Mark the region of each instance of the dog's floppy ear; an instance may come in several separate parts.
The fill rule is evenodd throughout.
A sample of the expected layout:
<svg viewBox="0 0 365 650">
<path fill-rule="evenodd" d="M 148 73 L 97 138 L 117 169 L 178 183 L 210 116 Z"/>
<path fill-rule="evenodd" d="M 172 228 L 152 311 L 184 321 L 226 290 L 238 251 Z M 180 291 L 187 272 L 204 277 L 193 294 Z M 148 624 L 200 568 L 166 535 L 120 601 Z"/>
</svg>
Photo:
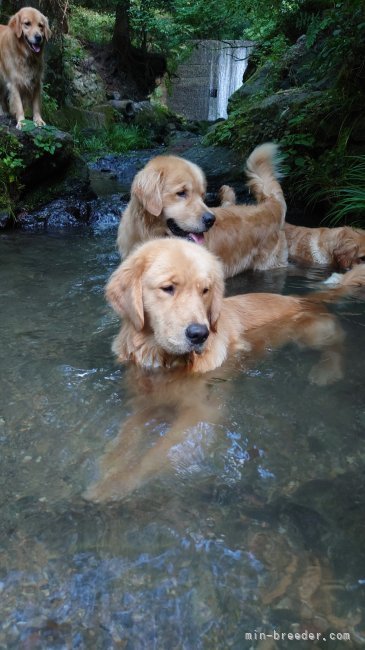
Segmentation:
<svg viewBox="0 0 365 650">
<path fill-rule="evenodd" d="M 154 216 L 158 216 L 161 214 L 163 207 L 161 192 L 162 173 L 152 169 L 147 166 L 137 174 L 133 181 L 131 191 L 139 200 L 145 209 Z"/>
<path fill-rule="evenodd" d="M 129 319 L 137 331 L 141 331 L 144 326 L 144 312 L 142 290 L 142 280 L 143 264 L 136 264 L 135 254 L 125 260 L 112 275 L 107 284 L 105 294 L 108 301 L 114 309 L 121 317 Z"/>
<path fill-rule="evenodd" d="M 49 26 L 48 18 L 46 16 L 42 15 L 44 22 L 45 26 L 44 27 L 45 31 L 44 32 L 45 38 L 47 42 L 51 38 L 52 34 L 51 30 Z"/>
<path fill-rule="evenodd" d="M 343 270 L 347 270 L 351 268 L 358 255 L 359 250 L 359 246 L 350 238 L 346 238 L 334 249 L 333 254 L 334 262 L 336 266 Z"/>
<path fill-rule="evenodd" d="M 220 263 L 217 260 L 214 278 L 212 288 L 212 295 L 210 308 L 208 316 L 211 329 L 213 332 L 217 332 L 217 325 L 221 310 L 223 300 L 224 292 L 224 285 L 223 270 Z"/>
<path fill-rule="evenodd" d="M 21 17 L 20 12 L 17 12 L 16 14 L 11 17 L 8 23 L 8 25 L 15 33 L 18 39 L 22 36 L 22 30 Z"/>
</svg>

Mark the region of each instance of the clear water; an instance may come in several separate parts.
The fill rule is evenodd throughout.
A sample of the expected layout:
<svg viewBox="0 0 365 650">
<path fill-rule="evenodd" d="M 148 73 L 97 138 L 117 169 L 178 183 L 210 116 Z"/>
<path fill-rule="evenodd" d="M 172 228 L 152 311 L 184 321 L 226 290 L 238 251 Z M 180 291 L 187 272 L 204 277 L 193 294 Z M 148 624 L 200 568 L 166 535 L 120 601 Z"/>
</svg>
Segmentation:
<svg viewBox="0 0 365 650">
<path fill-rule="evenodd" d="M 350 635 L 346 648 L 356 647 L 365 640 L 364 604 L 365 588 L 365 424 L 363 363 L 365 312 L 362 300 L 350 299 L 335 308 L 346 334 L 342 379 L 327 386 L 315 386 L 307 379 L 319 353 L 288 346 L 246 366 L 235 376 L 214 375 L 160 391 L 161 398 L 155 403 L 149 380 L 142 382 L 129 370 L 116 366 L 109 346 L 119 325 L 102 297 L 105 281 L 118 262 L 114 232 L 61 234 L 3 234 L 0 239 L 1 388 L 0 399 L 1 491 L 0 648 L 185 649 L 308 647 L 308 641 L 273 640 L 272 634 L 281 634 Z M 231 294 L 249 289 L 304 293 L 326 274 L 322 271 L 289 271 L 238 276 L 228 284 Z M 99 503 L 85 499 L 85 492 L 101 482 L 111 467 L 116 474 L 120 498 Z M 193 404 L 203 407 L 199 425 L 175 432 L 174 444 L 164 447 L 169 425 L 176 415 L 184 420 Z M 160 447 L 155 473 L 147 473 L 137 486 L 132 481 L 140 473 L 144 457 Z M 344 648 L 344 640 L 331 640 L 331 648 Z M 272 635 L 259 641 L 259 634 Z"/>
</svg>

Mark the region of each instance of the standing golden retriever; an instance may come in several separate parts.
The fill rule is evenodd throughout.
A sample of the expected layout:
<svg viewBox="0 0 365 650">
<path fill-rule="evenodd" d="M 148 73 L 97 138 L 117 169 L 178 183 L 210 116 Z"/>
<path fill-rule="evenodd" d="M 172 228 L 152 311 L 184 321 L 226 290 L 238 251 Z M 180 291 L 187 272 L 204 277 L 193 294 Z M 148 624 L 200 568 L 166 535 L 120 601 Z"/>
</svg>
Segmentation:
<svg viewBox="0 0 365 650">
<path fill-rule="evenodd" d="M 29 104 L 32 110 L 33 120 L 38 127 L 45 124 L 41 116 L 41 83 L 43 68 L 43 51 L 44 43 L 50 38 L 51 34 L 47 18 L 37 10 L 31 7 L 24 7 L 11 17 L 7 26 L 0 24 L 0 104 L 3 110 L 9 109 L 10 114 L 16 118 L 16 127 L 20 130 L 25 116 L 24 105 Z"/>
<path fill-rule="evenodd" d="M 250 189 L 259 203 L 255 205 L 231 205 L 223 194 L 221 207 L 209 209 L 204 202 L 206 182 L 203 172 L 197 165 L 177 156 L 159 156 L 153 159 L 136 175 L 131 188 L 131 199 L 122 217 L 118 232 L 118 247 L 123 258 L 138 244 L 152 238 L 170 236 L 183 238 L 199 243 L 205 243 L 208 249 L 222 260 L 226 278 L 247 269 L 265 270 L 287 265 L 287 248 L 283 228 L 286 206 L 276 169 L 277 146 L 269 142 L 256 148 L 248 158 L 246 166 Z"/>
<path fill-rule="evenodd" d="M 327 227 L 312 228 L 297 226 L 285 223 L 285 234 L 287 239 L 289 259 L 294 262 L 309 265 L 326 265 L 345 270 L 352 268 L 354 265 L 365 262 L 365 230 L 348 227 L 325 228 Z"/>
<path fill-rule="evenodd" d="M 289 338 L 316 347 L 331 344 L 336 340 L 337 332 L 333 319 L 322 303 L 335 298 L 349 287 L 365 284 L 365 266 L 358 266 L 341 277 L 339 288 L 304 298 L 266 293 L 254 293 L 224 298 L 224 285 L 222 264 L 209 251 L 190 242 L 173 238 L 152 240 L 137 248 L 119 267 L 112 275 L 106 287 L 106 296 L 117 313 L 124 319 L 121 330 L 114 343 L 113 349 L 121 362 L 132 362 L 146 368 L 182 366 L 190 372 L 204 373 L 221 366 L 229 356 L 239 351 L 251 349 L 247 334 L 264 327 L 276 331 L 275 346 Z"/>
</svg>

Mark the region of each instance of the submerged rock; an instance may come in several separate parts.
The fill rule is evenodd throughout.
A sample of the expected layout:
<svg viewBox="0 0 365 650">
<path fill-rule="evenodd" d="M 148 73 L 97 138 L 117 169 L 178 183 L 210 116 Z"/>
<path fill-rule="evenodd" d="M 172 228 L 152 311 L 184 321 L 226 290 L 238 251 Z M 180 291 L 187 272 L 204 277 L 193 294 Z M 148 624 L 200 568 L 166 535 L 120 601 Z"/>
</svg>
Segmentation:
<svg viewBox="0 0 365 650">
<path fill-rule="evenodd" d="M 24 230 L 40 230 L 55 231 L 66 230 L 72 228 L 83 228 L 87 227 L 95 232 L 100 232 L 111 229 L 116 229 L 119 223 L 122 211 L 126 204 L 122 202 L 118 195 L 114 195 L 107 198 L 94 199 L 86 201 L 69 198 L 63 198 L 54 200 L 42 208 L 31 211 L 27 211 L 22 214 L 18 227 Z"/>
</svg>

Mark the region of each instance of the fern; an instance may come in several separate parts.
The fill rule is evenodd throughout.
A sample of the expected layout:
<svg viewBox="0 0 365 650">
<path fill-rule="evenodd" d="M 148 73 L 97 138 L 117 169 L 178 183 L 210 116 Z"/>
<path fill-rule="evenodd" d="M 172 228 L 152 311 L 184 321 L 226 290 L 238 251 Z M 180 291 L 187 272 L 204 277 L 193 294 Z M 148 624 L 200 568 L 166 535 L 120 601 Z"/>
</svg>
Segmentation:
<svg viewBox="0 0 365 650">
<path fill-rule="evenodd" d="M 365 155 L 351 157 L 352 162 L 347 171 L 344 178 L 344 185 L 330 193 L 329 197 L 334 203 L 327 216 L 326 219 L 331 225 L 336 225 L 343 222 L 349 222 L 353 225 L 365 225 Z"/>
</svg>

